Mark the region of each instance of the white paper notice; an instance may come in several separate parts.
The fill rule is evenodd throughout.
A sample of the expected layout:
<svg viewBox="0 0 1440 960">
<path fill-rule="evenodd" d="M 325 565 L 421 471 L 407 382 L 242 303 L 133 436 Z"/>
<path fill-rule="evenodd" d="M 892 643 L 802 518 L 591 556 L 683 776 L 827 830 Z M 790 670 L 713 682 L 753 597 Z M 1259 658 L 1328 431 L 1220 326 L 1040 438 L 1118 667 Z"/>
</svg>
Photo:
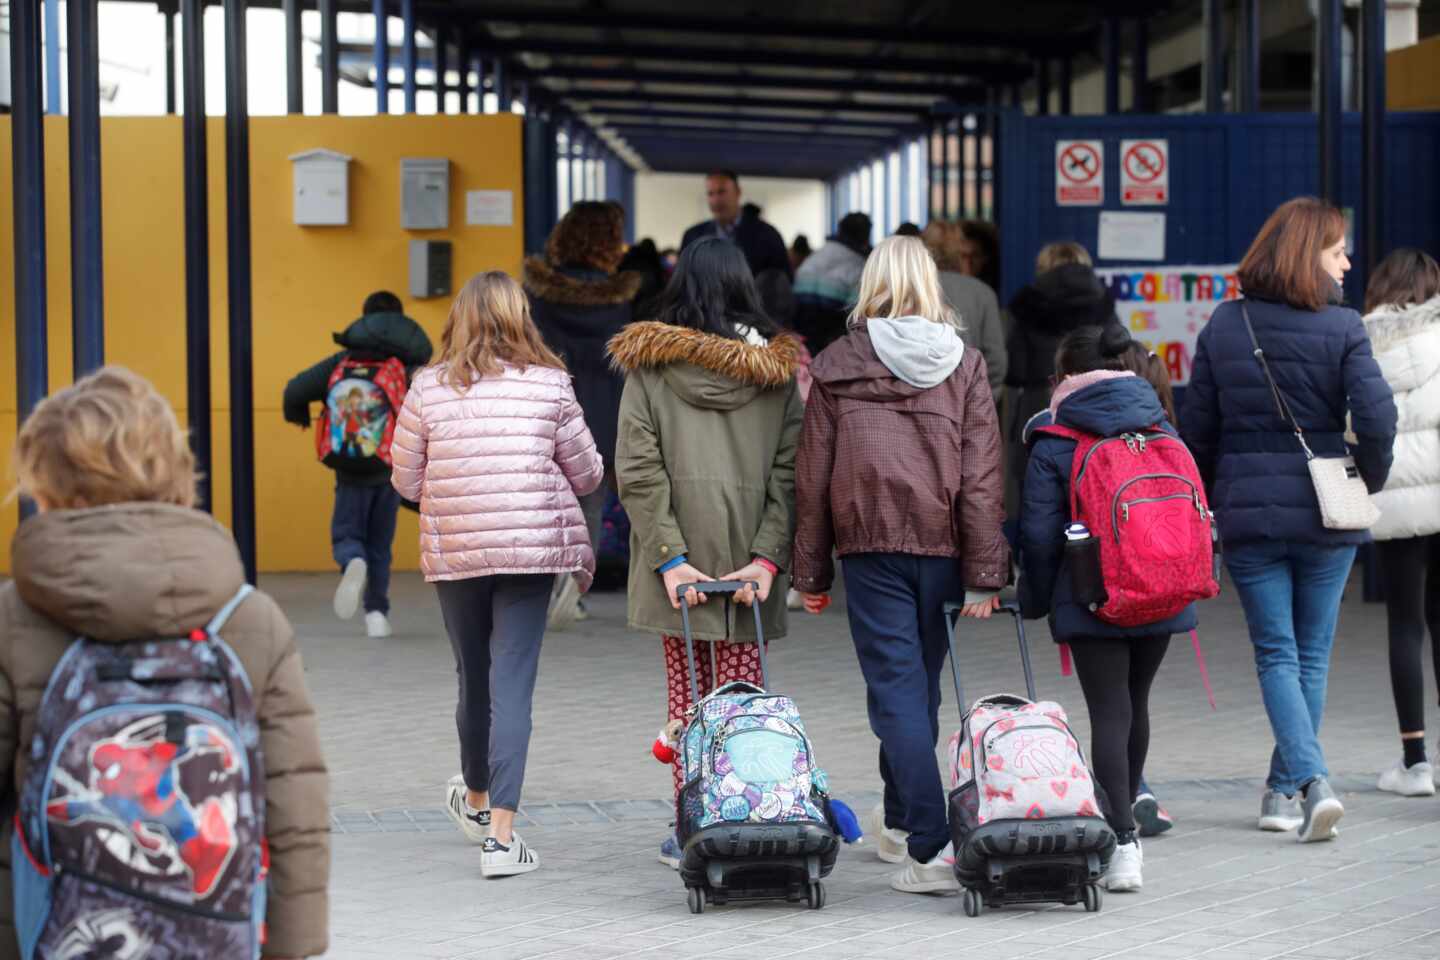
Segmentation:
<svg viewBox="0 0 1440 960">
<path fill-rule="evenodd" d="M 1114 260 L 1162 261 L 1165 256 L 1165 235 L 1166 215 L 1162 213 L 1138 213 L 1101 211 L 1099 225 L 1098 254 L 1101 259 Z"/>
<path fill-rule="evenodd" d="M 513 192 L 509 190 L 474 190 L 466 192 L 466 224 L 473 226 L 512 226 L 514 218 L 513 207 Z"/>
</svg>

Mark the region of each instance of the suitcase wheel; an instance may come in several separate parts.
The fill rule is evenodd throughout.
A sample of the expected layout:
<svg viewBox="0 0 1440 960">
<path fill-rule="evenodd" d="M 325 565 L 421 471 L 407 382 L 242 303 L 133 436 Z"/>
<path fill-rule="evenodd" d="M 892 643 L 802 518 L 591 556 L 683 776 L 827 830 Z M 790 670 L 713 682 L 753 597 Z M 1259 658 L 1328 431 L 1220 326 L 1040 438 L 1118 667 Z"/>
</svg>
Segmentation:
<svg viewBox="0 0 1440 960">
<path fill-rule="evenodd" d="M 1103 895 L 1100 887 L 1096 884 L 1087 884 L 1083 890 L 1083 899 L 1085 910 L 1092 913 L 1100 911 L 1103 900 Z"/>
<path fill-rule="evenodd" d="M 690 911 L 694 914 L 701 914 L 704 909 L 706 899 L 702 888 L 697 886 L 687 887 L 687 898 Z"/>
<path fill-rule="evenodd" d="M 980 916 L 984 908 L 984 901 L 979 891 L 973 888 L 965 888 L 963 895 L 963 908 L 966 916 L 973 918 Z"/>
<path fill-rule="evenodd" d="M 825 905 L 826 899 L 826 895 L 824 883 L 817 881 L 809 884 L 807 894 L 807 899 L 810 909 L 815 910 L 821 909 Z"/>
</svg>

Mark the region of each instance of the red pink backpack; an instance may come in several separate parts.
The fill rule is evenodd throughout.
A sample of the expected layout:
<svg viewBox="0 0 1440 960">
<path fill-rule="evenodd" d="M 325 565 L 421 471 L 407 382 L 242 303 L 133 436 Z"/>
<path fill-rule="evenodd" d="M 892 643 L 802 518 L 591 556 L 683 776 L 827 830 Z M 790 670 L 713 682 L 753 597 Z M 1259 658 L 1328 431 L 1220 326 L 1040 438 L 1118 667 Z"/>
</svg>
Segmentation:
<svg viewBox="0 0 1440 960">
<path fill-rule="evenodd" d="M 1099 543 L 1101 572 L 1108 599 L 1092 611 L 1101 621 L 1124 627 L 1147 625 L 1173 617 L 1194 601 L 1213 598 L 1219 593 L 1215 556 L 1214 520 L 1194 458 L 1181 440 L 1156 426 L 1143 431 L 1105 438 L 1057 424 L 1039 428 L 1037 432 L 1074 440 L 1076 444 L 1070 480 L 1071 518 L 1086 525 Z"/>
<path fill-rule="evenodd" d="M 317 426 L 316 440 L 318 457 L 326 466 L 347 472 L 364 473 L 387 471 L 391 465 L 390 451 L 396 422 L 407 392 L 406 370 L 399 359 L 361 360 L 347 355 L 336 365 L 329 380 L 327 395 Z"/>
</svg>

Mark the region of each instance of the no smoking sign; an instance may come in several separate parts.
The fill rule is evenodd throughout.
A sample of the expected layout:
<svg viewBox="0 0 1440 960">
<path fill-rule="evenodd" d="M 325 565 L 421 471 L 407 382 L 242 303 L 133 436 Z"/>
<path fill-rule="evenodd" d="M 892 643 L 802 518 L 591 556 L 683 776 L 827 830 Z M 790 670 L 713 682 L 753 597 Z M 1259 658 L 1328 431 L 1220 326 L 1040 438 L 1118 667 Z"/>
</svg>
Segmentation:
<svg viewBox="0 0 1440 960">
<path fill-rule="evenodd" d="M 1056 204 L 1061 205 L 1099 205 L 1103 202 L 1104 180 L 1103 143 L 1099 140 L 1059 140 L 1056 144 Z"/>
<path fill-rule="evenodd" d="M 1163 205 L 1168 203 L 1168 140 L 1161 139 L 1143 140 L 1121 140 L 1121 198 L 1124 205 Z"/>
</svg>

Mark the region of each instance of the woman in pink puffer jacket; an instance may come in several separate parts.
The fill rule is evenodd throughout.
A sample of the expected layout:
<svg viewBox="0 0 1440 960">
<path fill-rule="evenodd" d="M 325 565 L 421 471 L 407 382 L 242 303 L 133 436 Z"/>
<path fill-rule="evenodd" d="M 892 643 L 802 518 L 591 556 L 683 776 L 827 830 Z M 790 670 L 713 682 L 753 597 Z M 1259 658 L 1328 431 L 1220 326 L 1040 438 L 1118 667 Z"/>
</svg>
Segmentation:
<svg viewBox="0 0 1440 960">
<path fill-rule="evenodd" d="M 403 497 L 420 502 L 422 571 L 436 587 L 458 669 L 459 693 L 457 720 L 463 773 L 447 783 L 445 807 L 467 838 L 482 844 L 481 871 L 487 877 L 530 872 L 540 861 L 512 829 L 528 751 L 532 699 L 547 608 L 556 576 L 574 576 L 588 590 L 595 561 L 578 497 L 599 487 L 604 465 L 584 421 L 563 362 L 547 348 L 532 321 L 523 288 L 504 273 L 490 272 L 471 279 L 455 300 L 443 335 L 440 361 L 416 375 L 396 425 L 392 448 L 393 484 Z"/>
</svg>

